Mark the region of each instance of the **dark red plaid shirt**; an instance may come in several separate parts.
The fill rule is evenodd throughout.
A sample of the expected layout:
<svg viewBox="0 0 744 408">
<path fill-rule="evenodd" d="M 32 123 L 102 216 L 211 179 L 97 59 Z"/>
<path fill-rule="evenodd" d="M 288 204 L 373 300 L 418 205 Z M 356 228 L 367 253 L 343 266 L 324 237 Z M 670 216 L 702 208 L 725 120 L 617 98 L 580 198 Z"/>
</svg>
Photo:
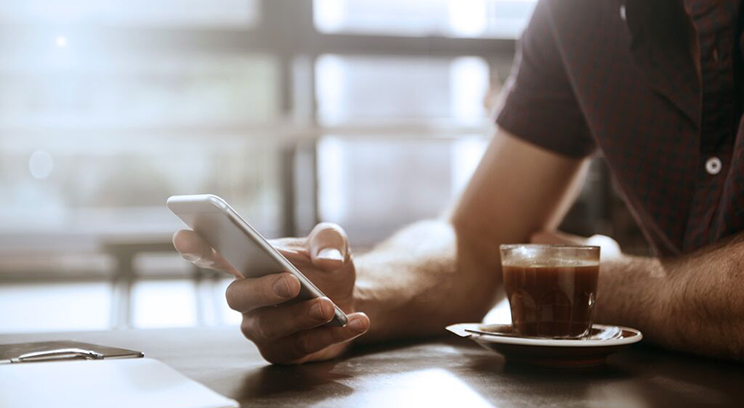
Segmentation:
<svg viewBox="0 0 744 408">
<path fill-rule="evenodd" d="M 744 229 L 744 129 L 741 125 L 741 53 L 740 0 L 545 0 L 541 0 L 520 42 L 518 56 L 497 121 L 502 128 L 529 142 L 567 156 L 582 157 L 598 151 L 604 156 L 621 190 L 648 238 L 660 255 L 670 255 L 693 251 Z"/>
</svg>

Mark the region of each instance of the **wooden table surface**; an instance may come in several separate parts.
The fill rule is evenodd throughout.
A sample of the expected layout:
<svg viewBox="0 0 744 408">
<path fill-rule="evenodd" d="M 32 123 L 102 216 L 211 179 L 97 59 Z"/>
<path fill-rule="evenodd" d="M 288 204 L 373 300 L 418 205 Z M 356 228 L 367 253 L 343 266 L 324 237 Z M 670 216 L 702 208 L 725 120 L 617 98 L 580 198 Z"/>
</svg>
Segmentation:
<svg viewBox="0 0 744 408">
<path fill-rule="evenodd" d="M 243 407 L 292 407 L 307 406 L 340 407 L 375 406 L 517 407 L 744 407 L 744 364 L 729 363 L 669 352 L 640 344 L 610 358 L 605 368 L 586 370 L 547 370 L 505 364 L 501 357 L 453 335 L 425 342 L 409 342 L 356 348 L 342 360 L 296 366 L 272 366 L 263 361 L 254 346 L 243 338 L 236 327 L 113 331 L 76 333 L 0 335 L 0 343 L 69 339 L 141 350 L 148 356 L 162 361 L 193 379 L 228 397 L 238 400 Z"/>
</svg>

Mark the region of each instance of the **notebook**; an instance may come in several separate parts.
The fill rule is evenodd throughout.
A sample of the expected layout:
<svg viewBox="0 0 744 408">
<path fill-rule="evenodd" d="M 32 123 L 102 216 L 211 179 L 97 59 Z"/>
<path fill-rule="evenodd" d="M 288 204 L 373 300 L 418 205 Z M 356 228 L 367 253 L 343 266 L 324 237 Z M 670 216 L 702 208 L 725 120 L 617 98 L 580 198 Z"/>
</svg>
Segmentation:
<svg viewBox="0 0 744 408">
<path fill-rule="evenodd" d="M 159 361 L 147 358 L 82 360 L 10 364 L 0 364 L 0 407 L 29 408 L 34 407 L 121 408 L 230 408 L 239 406 L 237 402 L 226 398 L 181 374 Z"/>
</svg>

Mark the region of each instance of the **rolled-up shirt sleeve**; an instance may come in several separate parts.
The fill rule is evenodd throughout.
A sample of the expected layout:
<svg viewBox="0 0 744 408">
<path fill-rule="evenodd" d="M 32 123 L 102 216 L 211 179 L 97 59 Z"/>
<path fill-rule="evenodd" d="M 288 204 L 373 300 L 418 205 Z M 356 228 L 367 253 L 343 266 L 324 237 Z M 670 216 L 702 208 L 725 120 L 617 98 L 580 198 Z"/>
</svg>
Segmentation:
<svg viewBox="0 0 744 408">
<path fill-rule="evenodd" d="M 584 157 L 593 153 L 596 146 L 572 87 L 559 49 L 556 43 L 548 0 L 542 0 L 537 5 L 532 17 L 519 42 L 512 73 L 505 87 L 500 106 L 496 118 L 497 125 L 513 135 L 528 142 L 559 154 L 571 157 Z"/>
</svg>

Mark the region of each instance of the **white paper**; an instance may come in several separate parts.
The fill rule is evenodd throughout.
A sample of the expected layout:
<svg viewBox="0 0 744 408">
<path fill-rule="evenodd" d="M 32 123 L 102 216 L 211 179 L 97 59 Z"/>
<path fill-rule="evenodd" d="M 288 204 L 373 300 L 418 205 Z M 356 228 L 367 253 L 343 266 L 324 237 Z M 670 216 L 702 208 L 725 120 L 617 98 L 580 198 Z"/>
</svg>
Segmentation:
<svg viewBox="0 0 744 408">
<path fill-rule="evenodd" d="M 238 407 L 237 403 L 218 394 L 204 386 L 186 377 L 162 363 L 153 359 L 138 358 L 95 361 L 80 361 L 8 364 L 0 365 L 0 407 L 27 408 L 36 407 L 117 408 L 221 408 Z"/>
</svg>

